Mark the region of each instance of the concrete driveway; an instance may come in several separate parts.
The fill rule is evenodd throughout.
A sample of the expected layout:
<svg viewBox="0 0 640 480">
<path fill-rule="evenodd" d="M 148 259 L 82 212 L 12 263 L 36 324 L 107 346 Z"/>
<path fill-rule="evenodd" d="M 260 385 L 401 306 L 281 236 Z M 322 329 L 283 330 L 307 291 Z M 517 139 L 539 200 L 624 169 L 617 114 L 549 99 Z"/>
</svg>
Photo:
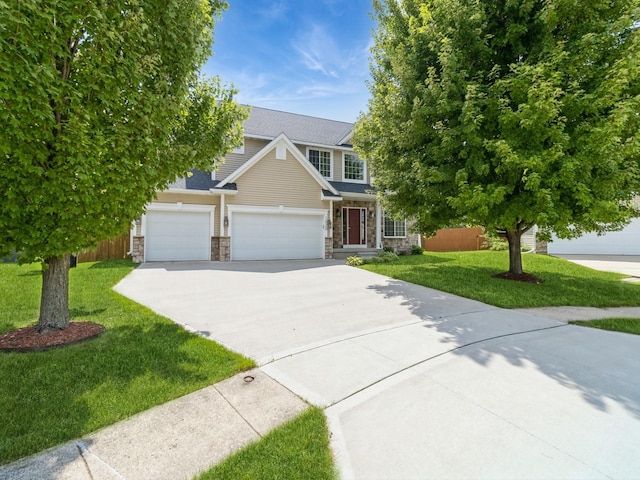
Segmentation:
<svg viewBox="0 0 640 480">
<path fill-rule="evenodd" d="M 333 261 L 145 264 L 117 285 L 116 290 L 196 331 L 257 360 L 264 371 L 307 401 L 325 407 L 332 435 L 332 446 L 343 478 L 382 479 L 437 478 L 638 478 L 640 455 L 640 337 L 577 327 L 520 312 L 509 311 L 380 276 Z"/>
<path fill-rule="evenodd" d="M 593 269 L 624 274 L 640 280 L 640 256 L 634 255 L 572 255 L 556 254 L 554 256 L 566 259 L 577 264 L 588 267 Z"/>
</svg>

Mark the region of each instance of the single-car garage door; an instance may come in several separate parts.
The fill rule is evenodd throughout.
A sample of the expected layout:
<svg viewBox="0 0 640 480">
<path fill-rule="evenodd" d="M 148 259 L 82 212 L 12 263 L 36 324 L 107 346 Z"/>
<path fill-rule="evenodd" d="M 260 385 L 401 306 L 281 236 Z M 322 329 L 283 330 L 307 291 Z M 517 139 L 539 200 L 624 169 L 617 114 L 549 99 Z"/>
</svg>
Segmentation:
<svg viewBox="0 0 640 480">
<path fill-rule="evenodd" d="M 145 261 L 195 261 L 210 260 L 211 256 L 210 214 L 206 212 L 182 212 L 150 211 L 146 213 Z"/>
<path fill-rule="evenodd" d="M 255 213 L 237 212 L 232 215 L 231 249 L 231 260 L 238 260 L 311 259 L 324 258 L 324 244 L 323 215 L 313 215 L 277 213 Z"/>
<path fill-rule="evenodd" d="M 548 252 L 551 254 L 589 254 L 612 255 L 640 255 L 640 219 L 635 219 L 626 228 L 621 231 L 615 232 L 609 232 L 600 236 L 594 233 L 586 234 L 579 238 L 568 240 L 556 239 L 548 244 Z"/>
</svg>

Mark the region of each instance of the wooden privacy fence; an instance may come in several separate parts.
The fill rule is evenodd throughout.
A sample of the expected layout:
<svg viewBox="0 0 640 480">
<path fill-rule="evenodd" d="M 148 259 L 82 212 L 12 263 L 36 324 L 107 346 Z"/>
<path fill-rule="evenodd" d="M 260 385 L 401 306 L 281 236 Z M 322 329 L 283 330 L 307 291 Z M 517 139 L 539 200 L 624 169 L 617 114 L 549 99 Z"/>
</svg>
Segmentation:
<svg viewBox="0 0 640 480">
<path fill-rule="evenodd" d="M 428 238 L 423 237 L 422 244 L 423 248 L 428 251 L 436 251 L 440 252 L 453 251 L 472 251 L 485 249 L 484 244 L 485 242 L 484 231 L 482 227 L 474 227 L 472 228 L 458 228 L 442 229 L 437 231 L 435 236 Z"/>
<path fill-rule="evenodd" d="M 129 233 L 100 242 L 94 250 L 82 253 L 78 255 L 77 262 L 89 262 L 128 258 L 127 252 L 130 250 L 130 240 Z"/>
</svg>

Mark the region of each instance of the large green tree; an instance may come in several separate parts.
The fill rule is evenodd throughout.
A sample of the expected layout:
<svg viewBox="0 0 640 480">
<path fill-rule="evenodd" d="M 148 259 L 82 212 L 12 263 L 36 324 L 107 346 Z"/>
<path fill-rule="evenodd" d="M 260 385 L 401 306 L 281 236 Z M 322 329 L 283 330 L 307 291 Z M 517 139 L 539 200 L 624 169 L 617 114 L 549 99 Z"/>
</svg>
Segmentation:
<svg viewBox="0 0 640 480">
<path fill-rule="evenodd" d="M 374 181 L 385 207 L 392 213 L 416 219 L 416 227 L 425 234 L 454 223 L 477 224 L 506 236 L 510 246 L 510 273 L 523 274 L 519 242 L 524 231 L 537 224 L 542 234 L 570 238 L 589 231 L 601 232 L 620 228 L 639 213 L 631 201 L 640 191 L 640 1 L 629 0 L 374 0 L 374 15 L 378 25 L 372 53 L 369 109 L 357 121 L 354 142 L 358 151 L 370 162 Z"/>
<path fill-rule="evenodd" d="M 200 80 L 198 70 L 211 53 L 213 26 L 227 3 L 217 0 L 22 0 L 0 3 L 0 196 L 0 253 L 19 252 L 22 260 L 43 262 L 43 284 L 38 328 L 42 332 L 66 328 L 69 322 L 68 293 L 69 253 L 91 248 L 99 241 L 122 233 L 154 197 L 156 192 L 192 168 L 212 168 L 214 162 L 241 141 L 241 123 L 246 113 L 233 100 L 233 90 L 222 85 L 219 79 Z"/>
</svg>

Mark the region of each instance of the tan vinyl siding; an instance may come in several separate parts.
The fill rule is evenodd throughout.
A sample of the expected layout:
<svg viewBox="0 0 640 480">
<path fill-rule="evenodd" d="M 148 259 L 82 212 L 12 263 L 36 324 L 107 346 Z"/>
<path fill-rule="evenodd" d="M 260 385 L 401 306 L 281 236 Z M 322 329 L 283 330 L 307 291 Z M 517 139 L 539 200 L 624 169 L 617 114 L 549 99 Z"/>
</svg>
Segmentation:
<svg viewBox="0 0 640 480">
<path fill-rule="evenodd" d="M 250 160 L 257 153 L 269 143 L 269 141 L 249 138 L 245 138 L 245 145 L 244 154 L 237 154 L 231 153 L 226 155 L 224 163 L 220 164 L 216 173 L 216 180 L 222 181 L 246 162 Z"/>
<path fill-rule="evenodd" d="M 219 236 L 220 201 L 220 197 L 212 195 L 197 195 L 182 193 L 158 192 L 155 202 L 162 203 L 170 203 L 175 204 L 179 202 L 186 204 L 209 205 L 215 205 L 214 220 L 214 234 Z"/>
<path fill-rule="evenodd" d="M 333 150 L 333 161 L 334 165 L 333 176 L 333 180 L 338 181 L 343 181 L 343 151 L 337 150 Z"/>
<path fill-rule="evenodd" d="M 234 197 L 228 199 L 227 203 L 239 205 L 268 206 L 277 206 L 281 205 L 292 208 L 328 208 L 328 202 L 321 200 L 321 186 L 288 150 L 286 160 L 276 160 L 275 148 L 270 152 L 237 180 L 238 192 Z"/>
<path fill-rule="evenodd" d="M 219 199 L 212 194 L 202 195 L 196 194 L 164 192 L 158 192 L 156 202 L 165 203 L 175 203 L 180 202 L 184 204 L 218 205 L 219 205 Z"/>
</svg>

